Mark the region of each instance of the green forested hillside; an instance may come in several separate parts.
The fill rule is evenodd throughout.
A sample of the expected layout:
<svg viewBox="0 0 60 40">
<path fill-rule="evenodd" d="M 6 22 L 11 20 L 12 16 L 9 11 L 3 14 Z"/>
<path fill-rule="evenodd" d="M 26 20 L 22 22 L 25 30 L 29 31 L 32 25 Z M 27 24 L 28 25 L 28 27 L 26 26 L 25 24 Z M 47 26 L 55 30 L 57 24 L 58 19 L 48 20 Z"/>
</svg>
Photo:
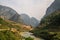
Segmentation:
<svg viewBox="0 0 60 40">
<path fill-rule="evenodd" d="M 56 30 L 60 29 L 60 10 L 58 10 L 54 12 L 43 19 L 42 20 L 40 24 L 40 28 L 41 26 L 48 29 L 58 29 Z"/>
<path fill-rule="evenodd" d="M 46 40 L 60 40 L 60 10 L 58 10 L 52 13 L 46 17 L 43 18 L 39 26 L 40 27 L 34 28 L 36 29 L 31 32 L 33 32 L 35 36 L 42 38 Z"/>
</svg>

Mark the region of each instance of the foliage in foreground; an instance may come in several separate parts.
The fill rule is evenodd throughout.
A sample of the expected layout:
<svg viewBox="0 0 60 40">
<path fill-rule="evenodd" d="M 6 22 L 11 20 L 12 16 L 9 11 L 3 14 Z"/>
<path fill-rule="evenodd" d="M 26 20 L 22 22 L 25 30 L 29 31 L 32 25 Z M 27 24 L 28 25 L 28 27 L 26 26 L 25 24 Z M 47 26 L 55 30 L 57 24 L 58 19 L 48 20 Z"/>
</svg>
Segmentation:
<svg viewBox="0 0 60 40">
<path fill-rule="evenodd" d="M 35 40 L 33 38 L 29 37 L 27 38 L 24 39 L 26 40 Z"/>
<path fill-rule="evenodd" d="M 0 31 L 0 40 L 19 40 L 19 37 L 15 37 L 17 36 L 12 32 L 10 31 Z"/>
</svg>

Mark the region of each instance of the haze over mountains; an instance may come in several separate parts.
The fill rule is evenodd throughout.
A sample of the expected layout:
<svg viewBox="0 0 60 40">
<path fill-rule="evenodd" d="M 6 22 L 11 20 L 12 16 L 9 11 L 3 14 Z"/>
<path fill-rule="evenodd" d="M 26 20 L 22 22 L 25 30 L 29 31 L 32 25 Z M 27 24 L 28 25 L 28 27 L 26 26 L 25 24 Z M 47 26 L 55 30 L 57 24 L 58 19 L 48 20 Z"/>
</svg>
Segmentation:
<svg viewBox="0 0 60 40">
<path fill-rule="evenodd" d="M 25 14 L 21 14 L 20 17 L 21 15 L 22 22 L 26 23 L 27 25 L 31 25 L 35 27 L 38 26 L 39 22 L 40 23 L 38 19 L 37 21 L 37 19 L 33 17 L 29 17 L 29 16 Z"/>
<path fill-rule="evenodd" d="M 30 17 L 34 17 L 39 20 L 41 20 L 41 18 L 45 15 L 46 11 L 47 8 L 52 4 L 54 0 L 0 0 L 0 5 L 2 5 L 7 6 L 12 8 L 18 12 L 20 14 L 24 13 L 30 16 Z"/>
<path fill-rule="evenodd" d="M 4 18 L 7 19 L 17 22 L 20 22 L 24 24 L 33 26 L 37 26 L 39 23 L 38 19 L 33 17 L 34 16 L 31 17 L 28 15 L 29 13 L 28 14 L 24 13 L 18 14 L 20 13 L 18 13 L 12 9 L 8 7 L 5 6 L 1 6 L 0 4 L 0 17 L 1 15 L 6 17 Z M 60 6 L 59 5 L 60 3 L 59 0 L 55 0 L 50 7 L 49 6 L 46 12 L 46 15 L 45 16 L 53 12 L 58 9 L 59 9 Z M 44 14 L 43 12 L 42 16 Z M 53 11 L 52 12 L 52 10 L 53 10 Z M 38 12 L 37 11 L 37 13 L 38 13 Z M 40 14 L 39 13 L 39 15 L 40 15 Z M 36 15 L 35 14 L 35 16 L 36 16 Z M 57 4 L 58 4 L 58 5 L 57 5 Z"/>
<path fill-rule="evenodd" d="M 40 38 L 42 38 L 42 40 L 44 39 L 44 40 L 60 40 L 60 0 L 56 0 L 47 8 L 45 16 L 41 19 L 41 17 L 40 17 L 41 21 L 38 21 L 37 17 L 33 17 L 36 16 L 36 14 L 39 14 L 38 16 L 41 14 L 41 16 L 42 16 L 45 12 L 43 13 L 42 11 L 46 10 L 44 8 L 41 8 L 40 6 L 38 6 L 40 8 L 42 9 L 42 11 L 41 12 L 43 13 L 42 15 L 41 13 L 39 14 L 38 9 L 36 13 L 34 11 L 36 11 L 35 9 L 32 13 L 33 14 L 35 13 L 35 15 L 33 16 L 30 15 L 30 16 L 28 15 L 29 13 L 27 12 L 27 13 L 23 12 L 21 14 L 18 14 L 16 11 L 17 11 L 9 7 L 8 6 L 0 5 L 0 40 L 38 40 L 38 39 L 41 40 Z M 39 1 L 44 1 L 45 2 L 46 0 L 45 1 L 44 0 L 39 0 Z M 30 8 L 31 6 L 30 4 L 28 7 Z M 30 38 L 30 37 L 34 37 L 34 38 Z M 45 5 L 42 5 L 45 6 L 46 9 L 46 6 Z M 22 1 L 23 3 L 26 3 Z M 28 12 L 31 12 L 32 10 Z M 49 1 L 47 3 L 49 3 Z M 27 38 L 26 36 L 28 36 Z M 28 1 L 25 1 L 28 2 Z M 27 3 L 25 4 L 26 5 Z M 6 2 L 5 0 L 4 0 Z M 17 1 L 19 1 L 17 0 Z M 25 7 L 25 6 L 23 8 Z M 34 27 L 36 27 L 34 28 Z M 33 32 L 31 33 L 31 32 Z M 37 38 L 39 38 L 37 39 Z M 2 0 L 1 0 L 2 1 Z M 12 0 L 11 1 L 12 1 Z M 15 1 L 15 0 L 14 0 Z M 21 1 L 21 0 L 20 1 Z M 32 0 L 31 1 L 32 1 Z M 36 0 L 35 0 L 36 1 Z M 10 1 L 9 1 L 10 2 Z M 12 2 L 13 3 L 13 2 Z M 30 2 L 29 3 L 30 3 Z M 19 3 L 18 4 L 19 4 Z M 37 6 L 36 6 L 37 7 Z M 20 7 L 19 7 L 20 8 Z M 27 7 L 26 7 L 27 8 Z M 37 9 L 37 8 L 36 8 Z M 43 10 L 44 9 L 44 10 Z M 40 11 L 40 10 L 39 10 Z M 28 13 L 28 14 L 27 14 Z M 30 16 L 31 16 L 31 17 Z"/>
<path fill-rule="evenodd" d="M 20 14 L 22 15 L 19 14 L 14 10 L 8 7 L 0 5 L 0 16 L 5 19 L 9 19 L 10 20 L 21 23 L 35 27 L 39 24 L 39 21 L 35 18 L 34 17 L 30 18 L 27 14 Z"/>
</svg>

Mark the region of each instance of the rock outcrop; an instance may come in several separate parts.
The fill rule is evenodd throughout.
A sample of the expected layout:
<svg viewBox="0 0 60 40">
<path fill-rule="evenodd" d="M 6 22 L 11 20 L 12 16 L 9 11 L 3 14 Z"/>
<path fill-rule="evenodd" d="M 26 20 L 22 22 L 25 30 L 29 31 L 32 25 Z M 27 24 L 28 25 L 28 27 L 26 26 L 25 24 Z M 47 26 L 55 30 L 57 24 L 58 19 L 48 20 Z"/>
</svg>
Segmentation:
<svg viewBox="0 0 60 40">
<path fill-rule="evenodd" d="M 22 15 L 19 14 L 14 10 L 12 8 L 0 5 L 0 17 L 4 19 L 9 19 L 9 20 L 21 23 L 32 26 L 36 27 L 39 23 L 39 21 L 35 18 L 32 17 L 31 19 L 27 14 L 20 14 Z"/>
<path fill-rule="evenodd" d="M 44 16 L 46 16 L 59 9 L 60 9 L 60 0 L 55 0 L 48 8 L 46 12 L 46 15 Z"/>
</svg>

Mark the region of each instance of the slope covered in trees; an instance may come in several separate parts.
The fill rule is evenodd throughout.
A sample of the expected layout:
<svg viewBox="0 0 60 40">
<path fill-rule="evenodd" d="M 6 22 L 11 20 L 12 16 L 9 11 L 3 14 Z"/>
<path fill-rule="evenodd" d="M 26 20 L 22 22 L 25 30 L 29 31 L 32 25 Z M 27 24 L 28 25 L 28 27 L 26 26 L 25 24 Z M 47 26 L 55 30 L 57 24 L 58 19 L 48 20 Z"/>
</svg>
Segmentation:
<svg viewBox="0 0 60 40">
<path fill-rule="evenodd" d="M 57 10 L 49 15 L 43 18 L 39 26 L 40 27 L 34 28 L 36 29 L 30 32 L 33 32 L 35 36 L 42 38 L 46 40 L 60 40 L 60 9 L 58 10 Z"/>
<path fill-rule="evenodd" d="M 54 12 L 43 19 L 42 20 L 40 24 L 40 28 L 41 26 L 46 28 L 49 29 L 58 29 L 56 30 L 60 29 L 60 10 L 58 10 Z"/>
</svg>

